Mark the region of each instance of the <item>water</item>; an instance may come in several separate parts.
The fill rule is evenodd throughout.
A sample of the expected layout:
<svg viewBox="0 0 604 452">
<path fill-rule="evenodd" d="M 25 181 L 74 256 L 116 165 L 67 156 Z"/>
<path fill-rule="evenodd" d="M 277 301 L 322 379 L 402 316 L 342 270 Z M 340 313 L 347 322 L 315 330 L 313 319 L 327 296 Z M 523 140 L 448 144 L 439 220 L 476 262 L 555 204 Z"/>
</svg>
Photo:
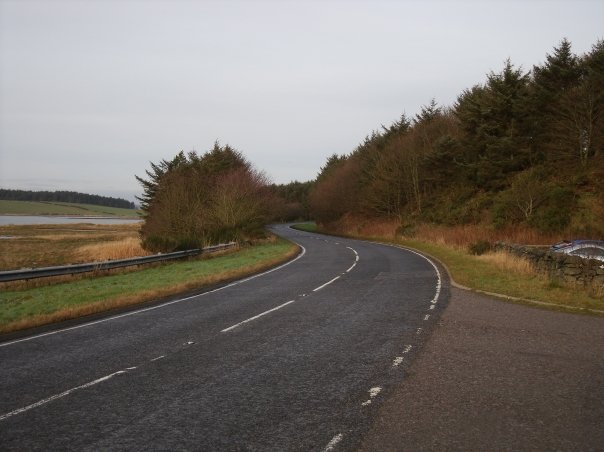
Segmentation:
<svg viewBox="0 0 604 452">
<path fill-rule="evenodd" d="M 54 224 L 76 224 L 80 223 L 97 224 L 101 225 L 104 224 L 134 224 L 143 220 L 137 219 L 109 218 L 105 217 L 60 216 L 38 216 L 4 215 L 0 215 L 0 225 L 31 225 Z"/>
</svg>

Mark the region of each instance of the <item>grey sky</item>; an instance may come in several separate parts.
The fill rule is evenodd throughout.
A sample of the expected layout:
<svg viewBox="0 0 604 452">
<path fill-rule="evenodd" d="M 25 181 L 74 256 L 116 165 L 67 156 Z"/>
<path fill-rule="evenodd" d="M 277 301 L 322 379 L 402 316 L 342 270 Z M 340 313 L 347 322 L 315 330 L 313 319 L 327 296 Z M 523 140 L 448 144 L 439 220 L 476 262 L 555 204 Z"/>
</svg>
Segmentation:
<svg viewBox="0 0 604 452">
<path fill-rule="evenodd" d="M 543 59 L 566 36 L 577 53 L 583 53 L 604 36 L 604 1 L 530 1 L 234 1 L 0 0 L 0 188 L 65 189 L 131 198 L 140 191 L 133 174 L 143 175 L 149 162 L 171 157 L 181 150 L 208 151 L 216 140 L 236 148 L 277 183 L 312 179 L 329 154 L 350 152 L 370 131 L 397 119 L 403 111 L 412 116 L 434 97 L 438 103 L 450 106 L 461 91 L 485 80 L 486 72 L 500 71 L 506 58 L 528 70 Z"/>
</svg>

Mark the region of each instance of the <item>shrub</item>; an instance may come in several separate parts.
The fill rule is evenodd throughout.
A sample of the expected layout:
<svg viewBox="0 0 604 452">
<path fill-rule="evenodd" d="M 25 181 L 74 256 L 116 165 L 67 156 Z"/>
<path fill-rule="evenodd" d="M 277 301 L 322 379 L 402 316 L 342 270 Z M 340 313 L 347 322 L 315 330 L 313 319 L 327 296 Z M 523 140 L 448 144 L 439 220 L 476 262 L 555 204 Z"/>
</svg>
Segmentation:
<svg viewBox="0 0 604 452">
<path fill-rule="evenodd" d="M 481 255 L 486 253 L 490 251 L 492 248 L 491 244 L 487 241 L 485 240 L 481 240 L 471 244 L 468 248 L 468 251 L 473 255 Z"/>
</svg>

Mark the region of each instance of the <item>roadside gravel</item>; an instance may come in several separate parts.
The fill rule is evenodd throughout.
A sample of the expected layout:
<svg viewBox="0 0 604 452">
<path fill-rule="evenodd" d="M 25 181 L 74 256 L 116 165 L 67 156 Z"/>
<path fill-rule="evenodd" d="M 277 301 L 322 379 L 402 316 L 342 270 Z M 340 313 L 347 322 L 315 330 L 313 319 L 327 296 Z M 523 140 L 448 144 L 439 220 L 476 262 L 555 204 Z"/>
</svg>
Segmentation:
<svg viewBox="0 0 604 452">
<path fill-rule="evenodd" d="M 414 362 L 409 373 L 392 395 L 382 406 L 375 422 L 364 439 L 360 451 L 470 450 L 604 450 L 604 318 L 549 311 L 505 302 L 477 293 L 451 288 L 451 299 L 431 337 Z"/>
</svg>

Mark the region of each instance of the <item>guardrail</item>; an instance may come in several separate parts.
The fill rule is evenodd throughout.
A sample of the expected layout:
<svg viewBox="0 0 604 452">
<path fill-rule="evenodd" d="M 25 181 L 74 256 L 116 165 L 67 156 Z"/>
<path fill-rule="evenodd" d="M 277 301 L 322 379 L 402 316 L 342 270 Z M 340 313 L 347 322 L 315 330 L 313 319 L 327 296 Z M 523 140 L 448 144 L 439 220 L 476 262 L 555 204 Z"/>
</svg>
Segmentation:
<svg viewBox="0 0 604 452">
<path fill-rule="evenodd" d="M 26 269 L 0 272 L 0 282 L 6 282 L 56 276 L 68 275 L 140 265 L 194 256 L 204 253 L 208 253 L 228 249 L 235 246 L 236 242 L 232 242 L 225 244 L 220 244 L 200 249 L 195 249 L 170 253 L 125 259 L 83 264 L 77 264 L 64 266 L 46 267 L 31 269 Z"/>
</svg>

